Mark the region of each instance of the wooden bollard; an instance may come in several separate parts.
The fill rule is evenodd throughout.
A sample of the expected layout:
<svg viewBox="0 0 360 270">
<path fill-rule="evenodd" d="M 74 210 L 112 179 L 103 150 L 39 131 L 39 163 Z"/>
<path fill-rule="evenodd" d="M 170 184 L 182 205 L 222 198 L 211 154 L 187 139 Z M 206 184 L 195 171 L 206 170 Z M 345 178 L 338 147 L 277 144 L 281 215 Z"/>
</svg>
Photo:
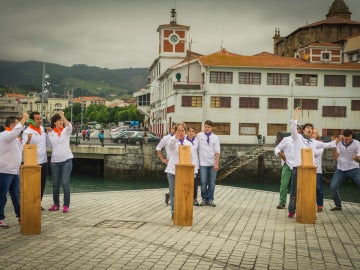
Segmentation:
<svg viewBox="0 0 360 270">
<path fill-rule="evenodd" d="M 41 188 L 40 184 L 41 180 L 41 166 L 37 164 L 37 158 L 36 145 L 32 144 L 24 144 L 24 163 L 20 169 L 20 226 L 22 234 L 37 234 L 41 233 Z"/>
<path fill-rule="evenodd" d="M 192 226 L 193 218 L 193 210 L 194 188 L 194 166 L 191 162 L 191 146 L 179 146 L 179 164 L 176 164 L 175 171 L 175 180 L 174 203 L 174 217 L 173 224 L 179 226 Z"/>
<path fill-rule="evenodd" d="M 313 164 L 313 153 L 311 148 L 302 148 L 301 151 L 302 165 L 298 167 L 297 172 L 297 184 L 296 217 L 296 221 L 300 223 L 309 224 L 315 224 L 316 216 L 316 168 Z"/>
</svg>

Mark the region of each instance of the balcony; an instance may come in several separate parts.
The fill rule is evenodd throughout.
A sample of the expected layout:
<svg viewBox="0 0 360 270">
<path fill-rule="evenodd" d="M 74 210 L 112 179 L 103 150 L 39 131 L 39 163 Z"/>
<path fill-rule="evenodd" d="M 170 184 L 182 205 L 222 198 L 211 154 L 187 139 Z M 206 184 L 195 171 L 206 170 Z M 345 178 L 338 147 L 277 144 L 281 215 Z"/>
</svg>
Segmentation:
<svg viewBox="0 0 360 270">
<path fill-rule="evenodd" d="M 203 86 L 203 82 L 189 82 L 189 83 L 185 81 L 182 81 L 178 82 L 174 82 L 173 85 L 173 90 L 202 90 Z"/>
</svg>

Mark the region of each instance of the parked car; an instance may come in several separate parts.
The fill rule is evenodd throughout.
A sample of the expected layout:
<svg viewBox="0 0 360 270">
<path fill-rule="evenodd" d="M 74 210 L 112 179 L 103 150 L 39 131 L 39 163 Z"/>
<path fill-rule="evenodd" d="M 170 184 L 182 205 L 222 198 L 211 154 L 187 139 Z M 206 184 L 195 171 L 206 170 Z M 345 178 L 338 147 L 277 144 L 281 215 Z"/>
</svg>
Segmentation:
<svg viewBox="0 0 360 270">
<path fill-rule="evenodd" d="M 120 138 L 123 138 L 125 133 L 130 132 L 139 131 L 143 131 L 143 129 L 127 128 L 122 128 L 120 129 L 115 132 L 110 132 L 110 136 L 113 142 L 119 142 L 119 141 L 121 142 Z"/>
<path fill-rule="evenodd" d="M 127 141 L 129 144 L 133 144 L 140 145 L 144 143 L 144 136 L 145 132 L 143 131 L 139 131 L 141 132 L 137 132 L 131 136 L 130 135 L 127 139 Z M 161 139 L 154 134 L 149 132 L 146 132 L 147 143 L 148 142 L 159 142 L 160 140 Z"/>
<path fill-rule="evenodd" d="M 112 138 L 113 142 L 118 143 L 127 142 L 127 138 L 130 136 L 131 136 L 137 132 L 138 131 L 123 130 L 125 131 L 123 131 L 115 137 Z"/>
<path fill-rule="evenodd" d="M 360 132 L 354 132 L 353 135 L 353 139 L 360 141 Z"/>
<path fill-rule="evenodd" d="M 282 132 L 278 132 L 276 139 L 276 145 L 277 145 L 281 142 L 283 138 L 290 136 L 291 136 L 291 132 L 281 131 Z"/>
</svg>

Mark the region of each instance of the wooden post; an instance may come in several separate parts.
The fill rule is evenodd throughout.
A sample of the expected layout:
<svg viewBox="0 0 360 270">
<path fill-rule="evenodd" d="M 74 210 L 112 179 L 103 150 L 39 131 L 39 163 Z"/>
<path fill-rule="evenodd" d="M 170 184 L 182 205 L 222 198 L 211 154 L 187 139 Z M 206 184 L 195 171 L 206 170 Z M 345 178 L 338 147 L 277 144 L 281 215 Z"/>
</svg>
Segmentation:
<svg viewBox="0 0 360 270">
<path fill-rule="evenodd" d="M 192 226 L 193 218 L 193 210 L 194 188 L 194 166 L 191 162 L 191 146 L 179 146 L 179 164 L 176 164 L 175 173 L 175 180 L 174 203 L 174 219 L 173 224 L 179 226 Z"/>
<path fill-rule="evenodd" d="M 300 223 L 309 224 L 315 224 L 316 216 L 316 168 L 313 164 L 313 153 L 311 148 L 305 148 L 301 150 L 302 165 L 298 167 L 297 174 L 297 184 L 296 217 L 296 221 Z"/>
<path fill-rule="evenodd" d="M 24 144 L 24 165 L 21 166 L 20 173 L 20 229 L 23 234 L 37 234 L 41 233 L 41 184 L 40 186 L 41 178 L 41 166 L 37 164 L 37 158 L 36 145 L 32 145 Z"/>
</svg>

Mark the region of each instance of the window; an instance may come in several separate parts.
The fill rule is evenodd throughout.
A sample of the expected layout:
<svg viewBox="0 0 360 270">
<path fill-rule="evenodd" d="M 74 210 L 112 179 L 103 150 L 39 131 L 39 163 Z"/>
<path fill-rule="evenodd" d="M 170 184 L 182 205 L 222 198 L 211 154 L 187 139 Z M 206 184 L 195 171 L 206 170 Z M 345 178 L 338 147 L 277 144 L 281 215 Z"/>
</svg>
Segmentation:
<svg viewBox="0 0 360 270">
<path fill-rule="evenodd" d="M 329 61 L 331 58 L 331 53 L 329 52 L 321 52 L 321 60 L 324 61 Z"/>
<path fill-rule="evenodd" d="M 354 75 L 353 78 L 352 86 L 355 87 L 360 87 L 360 76 Z"/>
<path fill-rule="evenodd" d="M 322 112 L 322 116 L 325 117 L 346 117 L 346 106 L 323 106 Z"/>
<path fill-rule="evenodd" d="M 318 110 L 318 99 L 301 99 L 295 98 L 294 101 L 294 108 L 299 107 L 297 106 L 301 105 L 300 107 L 304 110 Z"/>
<path fill-rule="evenodd" d="M 254 84 L 258 85 L 261 84 L 261 73 L 253 73 L 239 72 L 239 76 L 238 83 L 241 84 Z"/>
<path fill-rule="evenodd" d="M 354 111 L 360 111 L 360 100 L 351 100 L 351 110 Z"/>
<path fill-rule="evenodd" d="M 139 96 L 138 99 L 138 105 L 141 106 L 149 106 L 150 104 L 150 94 L 146 94 L 146 95 Z"/>
<path fill-rule="evenodd" d="M 289 85 L 289 74 L 281 73 L 268 73 L 267 76 L 267 84 L 270 85 Z"/>
<path fill-rule="evenodd" d="M 278 133 L 282 131 L 286 131 L 287 129 L 287 124 L 273 124 L 269 123 L 268 125 L 267 123 L 267 136 L 277 136 Z"/>
<path fill-rule="evenodd" d="M 231 97 L 218 97 L 212 96 L 210 102 L 210 107 L 213 108 L 230 108 L 231 106 Z"/>
<path fill-rule="evenodd" d="M 288 101 L 287 98 L 268 98 L 268 109 L 287 109 L 288 105 L 287 106 Z"/>
<path fill-rule="evenodd" d="M 57 102 L 54 106 L 54 109 L 57 110 L 62 108 L 62 104 L 58 103 Z"/>
<path fill-rule="evenodd" d="M 185 122 L 185 123 L 188 129 L 189 128 L 193 128 L 196 134 L 197 133 L 202 131 L 202 123 L 200 122 Z"/>
<path fill-rule="evenodd" d="M 231 72 L 210 72 L 210 83 L 217 83 L 228 84 L 232 84 L 233 82 L 233 73 Z"/>
<path fill-rule="evenodd" d="M 345 87 L 346 85 L 346 79 L 345 75 L 325 75 L 324 80 L 324 86 L 341 87 Z"/>
<path fill-rule="evenodd" d="M 200 96 L 182 96 L 182 107 L 202 107 L 202 97 Z"/>
<path fill-rule="evenodd" d="M 217 135 L 230 135 L 230 123 L 213 123 L 213 129 L 212 127 L 213 132 Z"/>
<path fill-rule="evenodd" d="M 239 100 L 239 108 L 259 108 L 259 98 L 245 97 L 240 97 Z"/>
<path fill-rule="evenodd" d="M 298 86 L 317 86 L 317 81 L 318 76 L 314 74 L 296 74 L 295 85 Z"/>
<path fill-rule="evenodd" d="M 259 128 L 259 124 L 257 123 L 239 123 L 239 135 L 257 135 L 258 133 Z"/>
</svg>

